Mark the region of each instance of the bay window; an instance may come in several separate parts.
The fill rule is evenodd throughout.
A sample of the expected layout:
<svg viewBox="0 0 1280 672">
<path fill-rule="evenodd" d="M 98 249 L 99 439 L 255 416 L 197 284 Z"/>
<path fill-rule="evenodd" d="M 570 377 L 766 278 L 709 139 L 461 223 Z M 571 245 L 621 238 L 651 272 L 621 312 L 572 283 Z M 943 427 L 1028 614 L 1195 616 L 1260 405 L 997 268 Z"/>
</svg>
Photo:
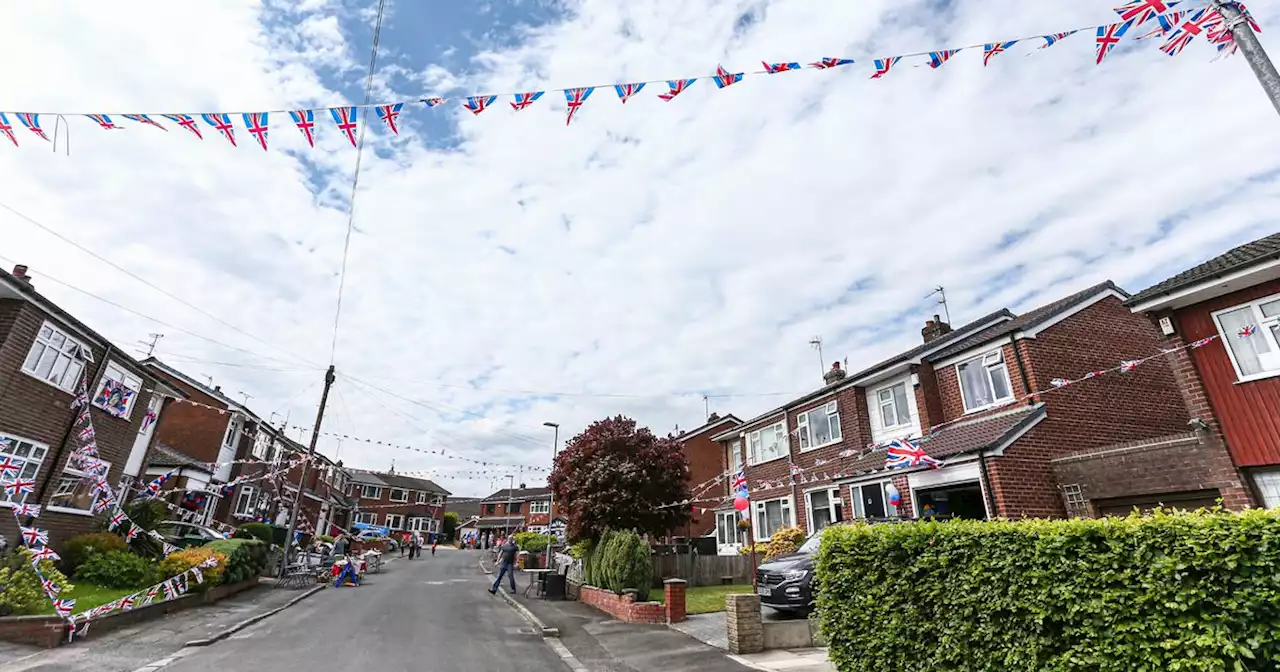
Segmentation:
<svg viewBox="0 0 1280 672">
<path fill-rule="evenodd" d="M 1000 350 L 996 350 L 958 364 L 956 368 L 965 412 L 970 412 L 991 407 L 1013 398 L 1007 370 Z"/>
<path fill-rule="evenodd" d="M 0 486 L 13 483 L 20 480 L 29 483 L 34 482 L 43 459 L 46 455 L 48 446 L 10 435 L 0 434 Z M 15 489 L 0 487 L 0 505 L 20 504 L 25 501 L 26 495 L 18 495 Z"/>
<path fill-rule="evenodd" d="M 801 451 L 816 449 L 823 446 L 839 442 L 842 438 L 837 401 L 831 401 L 823 406 L 800 413 L 797 417 L 798 433 Z"/>
<path fill-rule="evenodd" d="M 749 433 L 748 440 L 749 464 L 756 465 L 783 457 L 788 454 L 788 445 L 785 419 L 777 423 Z"/>
<path fill-rule="evenodd" d="M 401 514 L 386 514 L 386 527 L 393 530 L 403 530 L 404 516 Z"/>
<path fill-rule="evenodd" d="M 1214 313 L 1215 322 L 1240 381 L 1262 378 L 1280 374 L 1280 296 L 1271 296 L 1254 302 Z"/>
<path fill-rule="evenodd" d="M 756 523 L 755 528 L 755 537 L 757 541 L 765 541 L 780 529 L 794 526 L 793 504 L 790 497 L 786 497 L 772 500 L 755 502 Z"/>
</svg>

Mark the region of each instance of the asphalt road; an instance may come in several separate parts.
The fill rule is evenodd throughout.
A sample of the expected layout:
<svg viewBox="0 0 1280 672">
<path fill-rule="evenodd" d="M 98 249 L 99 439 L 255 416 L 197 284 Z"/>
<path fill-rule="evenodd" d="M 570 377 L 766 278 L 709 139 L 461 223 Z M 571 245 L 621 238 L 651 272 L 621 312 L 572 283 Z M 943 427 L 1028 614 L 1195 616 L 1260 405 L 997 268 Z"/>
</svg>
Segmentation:
<svg viewBox="0 0 1280 672">
<path fill-rule="evenodd" d="M 207 647 L 183 651 L 187 654 L 162 668 L 166 672 L 224 672 L 228 670 L 377 670 L 381 672 L 511 672 L 525 670 L 568 672 L 567 666 L 500 597 L 490 596 L 472 553 L 442 550 L 434 557 L 396 560 L 378 574 L 370 574 L 359 588 L 327 589 L 285 611 Z"/>
</svg>

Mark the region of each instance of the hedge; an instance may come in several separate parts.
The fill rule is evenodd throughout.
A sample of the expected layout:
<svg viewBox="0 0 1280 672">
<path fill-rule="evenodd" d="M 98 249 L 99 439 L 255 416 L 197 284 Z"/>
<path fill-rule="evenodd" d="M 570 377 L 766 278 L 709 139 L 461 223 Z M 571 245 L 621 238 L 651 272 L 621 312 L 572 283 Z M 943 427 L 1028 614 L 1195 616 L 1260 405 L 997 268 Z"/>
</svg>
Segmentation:
<svg viewBox="0 0 1280 672">
<path fill-rule="evenodd" d="M 224 555 L 227 559 L 224 582 L 228 584 L 241 582 L 258 576 L 265 571 L 269 561 L 267 545 L 258 539 L 233 538 L 225 540 L 218 540 L 207 543 L 203 547 Z"/>
<path fill-rule="evenodd" d="M 635 531 L 606 531 L 590 553 L 586 581 L 590 585 L 605 588 L 619 594 L 628 589 L 636 590 L 636 601 L 647 601 L 652 579 L 652 563 L 650 547 Z"/>
<path fill-rule="evenodd" d="M 1237 513 L 1214 511 L 1093 520 L 963 521 L 840 526 L 825 532 L 816 568 L 819 616 L 832 660 L 842 672 L 895 670 L 1072 670 L 1125 671 L 1276 670 L 1280 651 L 1280 510 Z"/>
</svg>

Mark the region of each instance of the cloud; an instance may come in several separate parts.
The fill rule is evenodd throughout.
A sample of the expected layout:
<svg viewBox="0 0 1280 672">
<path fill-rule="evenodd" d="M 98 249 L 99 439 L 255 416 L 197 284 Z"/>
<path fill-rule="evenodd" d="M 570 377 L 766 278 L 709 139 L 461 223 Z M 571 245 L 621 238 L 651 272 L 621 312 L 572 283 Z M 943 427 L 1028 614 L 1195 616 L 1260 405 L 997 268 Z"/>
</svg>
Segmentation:
<svg viewBox="0 0 1280 672">
<path fill-rule="evenodd" d="M 908 60 L 883 80 L 868 81 L 870 58 L 1113 21 L 1110 3 L 872 1 L 842 5 L 815 1 L 674 3 L 581 1 L 554 6 L 524 2 L 511 16 L 467 9 L 432 17 L 396 3 L 384 28 L 378 95 L 495 92 L 707 75 L 715 66 L 757 70 L 759 62 L 852 55 L 855 67 L 755 77 L 721 91 L 705 78 L 670 104 L 657 99 L 658 83 L 622 106 L 610 88 L 599 88 L 567 129 L 563 96 L 555 92 L 518 114 L 502 100 L 477 118 L 459 107 L 407 106 L 398 138 L 371 125 L 360 180 L 336 353 L 339 380 L 324 425 L 333 431 L 513 464 L 546 465 L 551 438 L 542 421 L 560 422 L 564 440 L 596 418 L 625 412 L 660 433 L 701 424 L 707 394 L 711 410 L 749 415 L 821 383 L 809 338 L 823 335 L 825 356 L 858 368 L 919 341 L 918 327 L 938 309 L 924 295 L 944 284 L 956 323 L 1004 306 L 1025 310 L 1107 277 L 1134 291 L 1226 248 L 1274 231 L 1278 134 L 1272 109 L 1240 57 L 1211 64 L 1208 45 L 1196 43 L 1177 59 L 1162 55 L 1154 42 L 1128 44 L 1094 67 L 1092 35 L 1081 32 L 1044 51 L 1021 43 L 983 67 L 980 50 L 966 49 L 938 71 Z M 289 413 L 292 424 L 309 425 L 330 351 L 354 151 L 325 118 L 312 151 L 283 114 L 275 114 L 266 154 L 241 130 L 238 150 L 216 136 L 131 126 L 108 134 L 74 117 L 70 157 L 18 129 L 21 149 L 0 148 L 1 200 L 252 335 L 248 336 L 174 301 L 2 211 L 3 256 L 32 265 L 38 287 L 124 346 L 163 330 L 162 351 L 185 357 L 183 368 L 249 394 L 258 414 Z M 288 109 L 361 99 L 371 31 L 370 3 L 257 4 L 243 1 L 189 8 L 160 3 L 123 13 L 109 9 L 12 8 L 0 39 L 39 68 L 11 68 L 0 85 L 8 109 L 88 112 Z M 464 462 L 348 441 L 340 447 L 344 462 L 367 468 L 474 470 Z M 49 275 L 188 330 L 273 359 L 247 355 L 162 327 L 52 282 Z M 480 494 L 491 485 L 484 479 L 439 481 L 457 493 Z M 1271 36 L 1275 6 L 1252 6 Z"/>
</svg>

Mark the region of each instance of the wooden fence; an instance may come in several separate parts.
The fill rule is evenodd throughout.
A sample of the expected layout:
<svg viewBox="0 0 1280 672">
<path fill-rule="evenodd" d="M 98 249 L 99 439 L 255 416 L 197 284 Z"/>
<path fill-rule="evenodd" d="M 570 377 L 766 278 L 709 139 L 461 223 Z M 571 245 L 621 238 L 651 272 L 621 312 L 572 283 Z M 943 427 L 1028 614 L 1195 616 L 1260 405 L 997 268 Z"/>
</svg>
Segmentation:
<svg viewBox="0 0 1280 672">
<path fill-rule="evenodd" d="M 725 577 L 730 577 L 733 584 L 752 584 L 752 557 L 744 555 L 724 556 L 687 553 L 673 554 L 657 554 L 653 556 L 654 578 L 654 586 L 661 586 L 663 580 L 677 578 L 686 580 L 690 586 L 720 585 Z M 764 561 L 757 555 L 756 565 Z"/>
</svg>

